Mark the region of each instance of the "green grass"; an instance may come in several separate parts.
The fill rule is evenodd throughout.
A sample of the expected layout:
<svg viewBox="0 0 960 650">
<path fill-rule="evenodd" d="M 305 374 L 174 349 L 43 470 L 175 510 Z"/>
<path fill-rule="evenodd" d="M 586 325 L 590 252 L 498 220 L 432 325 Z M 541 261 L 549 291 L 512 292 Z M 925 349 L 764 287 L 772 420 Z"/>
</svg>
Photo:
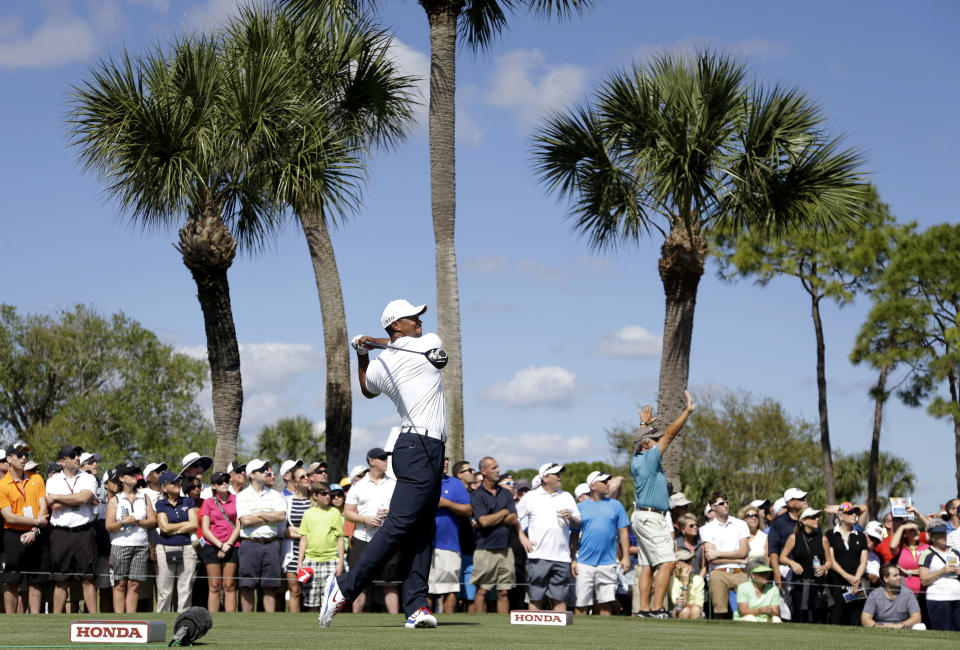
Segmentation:
<svg viewBox="0 0 960 650">
<path fill-rule="evenodd" d="M 284 649 L 310 647 L 359 648 L 363 650 L 385 650 L 397 647 L 488 648 L 544 647 L 567 648 L 630 648 L 643 646 L 734 647 L 748 648 L 855 647 L 889 647 L 895 644 L 958 648 L 960 636 L 956 633 L 879 630 L 786 624 L 768 625 L 714 621 L 695 622 L 643 620 L 626 617 L 576 617 L 574 625 L 566 628 L 510 625 L 505 615 L 441 615 L 438 629 L 410 630 L 403 628 L 403 617 L 385 614 L 339 614 L 329 629 L 317 629 L 315 614 L 221 614 L 214 614 L 214 626 L 200 642 L 208 648 L 271 648 Z M 0 616 L 0 647 L 70 647 L 68 629 L 69 621 L 87 617 L 76 615 Z M 173 635 L 174 614 L 146 614 L 143 619 L 167 620 L 167 639 Z M 73 644 L 77 649 L 95 644 Z"/>
</svg>

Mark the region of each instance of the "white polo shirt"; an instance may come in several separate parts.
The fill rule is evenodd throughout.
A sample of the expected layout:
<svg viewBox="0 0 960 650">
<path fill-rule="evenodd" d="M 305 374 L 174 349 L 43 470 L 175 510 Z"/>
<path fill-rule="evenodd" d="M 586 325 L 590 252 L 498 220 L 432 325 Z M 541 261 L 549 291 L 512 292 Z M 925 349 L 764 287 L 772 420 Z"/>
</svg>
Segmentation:
<svg viewBox="0 0 960 650">
<path fill-rule="evenodd" d="M 286 506 L 284 498 L 280 493 L 265 487 L 258 493 L 251 484 L 237 495 L 236 502 L 237 516 L 238 520 L 244 516 L 262 512 L 275 511 L 286 513 Z M 279 536 L 282 522 L 275 522 L 251 526 L 241 526 L 240 538 L 270 538 Z"/>
<path fill-rule="evenodd" d="M 741 540 L 750 538 L 749 528 L 745 521 L 730 515 L 725 523 L 720 523 L 719 518 L 715 518 L 700 529 L 700 535 L 703 542 L 713 544 L 715 550 L 719 552 L 727 552 L 739 550 Z M 739 562 L 727 560 L 721 560 L 717 563 L 710 563 L 709 569 L 742 568 L 746 566 L 745 562 Z"/>
<path fill-rule="evenodd" d="M 387 395 L 394 403 L 401 418 L 401 427 L 413 427 L 439 434 L 440 440 L 445 440 L 445 406 L 441 383 L 441 373 L 424 356 L 386 349 L 370 362 L 366 372 L 366 388 L 371 393 Z M 418 338 L 402 337 L 390 344 L 394 347 L 423 352 L 443 346 L 437 334 L 427 333 Z"/>
<path fill-rule="evenodd" d="M 389 509 L 391 501 L 396 484 L 396 480 L 386 475 L 378 481 L 374 481 L 369 473 L 353 484 L 347 494 L 345 502 L 356 506 L 358 513 L 364 517 L 375 517 L 380 509 Z M 356 523 L 353 536 L 360 541 L 369 542 L 379 529 L 362 523 Z"/>
<path fill-rule="evenodd" d="M 517 505 L 517 514 L 522 528 L 526 529 L 528 538 L 535 544 L 534 550 L 528 554 L 528 558 L 567 562 L 571 560 L 569 542 L 571 531 L 570 524 L 559 517 L 558 512 L 565 509 L 570 511 L 572 519 L 579 519 L 580 515 L 575 499 L 570 493 L 560 490 L 552 494 L 542 489 L 527 492 Z"/>
<path fill-rule="evenodd" d="M 97 481 L 94 476 L 85 472 L 78 472 L 74 477 L 69 478 L 61 471 L 50 477 L 46 484 L 46 494 L 51 495 L 71 495 L 87 490 L 96 497 L 98 489 Z M 98 515 L 98 509 L 96 505 L 88 504 L 74 506 L 60 507 L 56 509 L 51 509 L 50 520 L 52 526 L 67 528 L 73 528 L 88 524 L 95 521 Z"/>
</svg>

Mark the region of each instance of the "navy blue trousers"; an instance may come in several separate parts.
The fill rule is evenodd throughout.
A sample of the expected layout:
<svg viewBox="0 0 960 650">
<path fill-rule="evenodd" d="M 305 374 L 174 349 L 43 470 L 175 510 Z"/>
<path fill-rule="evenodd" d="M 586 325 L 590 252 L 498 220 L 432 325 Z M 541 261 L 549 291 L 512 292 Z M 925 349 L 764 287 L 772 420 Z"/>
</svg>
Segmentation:
<svg viewBox="0 0 960 650">
<path fill-rule="evenodd" d="M 441 478 L 444 461 L 444 444 L 438 440 L 413 433 L 400 433 L 393 451 L 393 469 L 398 479 L 386 519 L 349 572 L 338 579 L 338 585 L 348 602 L 358 596 L 380 572 L 388 560 L 400 550 L 400 575 L 405 577 L 402 586 L 403 611 L 408 616 L 422 607 L 428 607 L 428 581 L 436 528 L 435 515 L 441 492 Z"/>
</svg>

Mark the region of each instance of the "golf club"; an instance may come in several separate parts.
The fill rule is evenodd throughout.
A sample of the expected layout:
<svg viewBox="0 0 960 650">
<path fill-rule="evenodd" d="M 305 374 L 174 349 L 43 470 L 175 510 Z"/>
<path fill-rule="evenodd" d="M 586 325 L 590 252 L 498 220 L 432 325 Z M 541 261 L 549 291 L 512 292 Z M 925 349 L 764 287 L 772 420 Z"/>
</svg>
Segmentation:
<svg viewBox="0 0 960 650">
<path fill-rule="evenodd" d="M 435 367 L 439 369 L 444 368 L 448 360 L 447 353 L 441 348 L 434 348 L 424 352 L 375 343 L 371 341 L 367 341 L 364 345 L 368 347 L 393 350 L 422 355 Z"/>
</svg>

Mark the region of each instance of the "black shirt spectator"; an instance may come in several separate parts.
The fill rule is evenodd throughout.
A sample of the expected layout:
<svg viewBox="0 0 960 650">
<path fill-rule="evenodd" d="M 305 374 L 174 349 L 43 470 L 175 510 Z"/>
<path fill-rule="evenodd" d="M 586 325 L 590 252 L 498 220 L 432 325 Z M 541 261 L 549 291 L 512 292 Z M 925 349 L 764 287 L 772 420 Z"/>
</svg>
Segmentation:
<svg viewBox="0 0 960 650">
<path fill-rule="evenodd" d="M 483 516 L 498 512 L 506 508 L 509 512 L 515 514 L 516 510 L 512 493 L 498 485 L 494 494 L 485 489 L 476 489 L 471 496 L 471 502 L 473 510 L 473 516 L 476 520 Z M 476 548 L 490 550 L 507 548 L 510 544 L 509 527 L 501 524 L 493 527 L 476 529 Z"/>
</svg>

